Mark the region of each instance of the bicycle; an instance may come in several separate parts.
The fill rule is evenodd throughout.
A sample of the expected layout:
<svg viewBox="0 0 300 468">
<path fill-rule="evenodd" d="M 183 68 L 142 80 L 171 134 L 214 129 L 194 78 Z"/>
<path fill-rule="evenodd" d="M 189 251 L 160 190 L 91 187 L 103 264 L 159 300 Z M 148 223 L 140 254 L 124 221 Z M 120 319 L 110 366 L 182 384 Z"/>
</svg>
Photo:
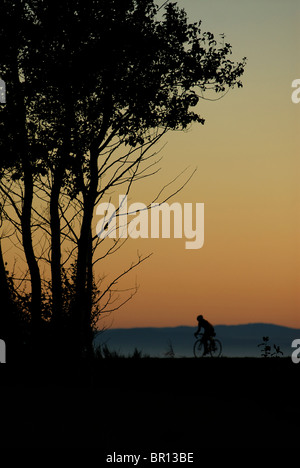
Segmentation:
<svg viewBox="0 0 300 468">
<path fill-rule="evenodd" d="M 213 337 L 210 337 L 207 342 L 207 352 L 205 355 L 206 356 L 216 357 L 220 357 L 222 352 L 222 345 L 221 341 Z M 204 334 L 202 332 L 198 337 L 194 344 L 193 350 L 195 358 L 199 358 L 204 356 L 205 349 L 205 342 L 203 338 Z"/>
</svg>

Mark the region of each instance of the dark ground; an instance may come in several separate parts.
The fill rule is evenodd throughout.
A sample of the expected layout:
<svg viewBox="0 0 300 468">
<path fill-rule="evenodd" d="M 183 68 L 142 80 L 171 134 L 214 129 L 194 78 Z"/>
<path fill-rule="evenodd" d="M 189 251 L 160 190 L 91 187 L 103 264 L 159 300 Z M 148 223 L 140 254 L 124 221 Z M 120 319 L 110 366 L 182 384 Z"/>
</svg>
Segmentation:
<svg viewBox="0 0 300 468">
<path fill-rule="evenodd" d="M 6 364 L 0 366 L 1 423 L 0 448 L 86 448 L 94 448 L 96 457 L 118 450 L 133 453 L 161 450 L 168 452 L 188 451 L 201 454 L 208 447 L 287 447 L 298 446 L 298 423 L 300 415 L 299 395 L 300 385 L 300 365 L 293 364 L 290 358 L 273 358 L 165 359 L 148 358 L 138 359 L 101 359 L 95 366 L 92 377 L 88 377 L 88 383 L 76 384 L 70 377 L 67 368 L 63 369 L 58 381 L 49 373 L 25 368 L 13 369 Z"/>
</svg>

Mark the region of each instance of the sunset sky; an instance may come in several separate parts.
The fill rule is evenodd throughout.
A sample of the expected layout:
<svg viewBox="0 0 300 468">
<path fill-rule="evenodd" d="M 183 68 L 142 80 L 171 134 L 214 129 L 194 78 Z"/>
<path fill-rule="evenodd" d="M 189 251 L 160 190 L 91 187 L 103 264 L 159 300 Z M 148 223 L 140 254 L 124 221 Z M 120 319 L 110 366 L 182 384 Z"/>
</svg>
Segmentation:
<svg viewBox="0 0 300 468">
<path fill-rule="evenodd" d="M 248 59 L 245 73 L 242 79 L 244 88 L 231 90 L 224 98 L 215 102 L 201 100 L 198 106 L 201 114 L 206 120 L 205 125 L 193 125 L 187 132 L 175 132 L 167 134 L 161 154 L 162 158 L 160 173 L 136 185 L 130 196 L 130 202 L 148 203 L 166 183 L 188 166 L 190 172 L 197 167 L 197 171 L 188 185 L 171 202 L 205 203 L 205 245 L 200 250 L 185 250 L 185 239 L 130 239 L 120 252 L 97 266 L 97 273 L 110 275 L 123 271 L 136 257 L 137 250 L 144 255 L 153 252 L 151 257 L 130 275 L 119 288 L 131 286 L 137 281 L 140 287 L 137 295 L 121 309 L 113 313 L 101 324 L 115 328 L 126 327 L 196 325 L 196 316 L 200 313 L 214 324 L 236 324 L 254 322 L 267 322 L 300 328 L 300 291 L 299 284 L 300 236 L 299 144 L 300 104 L 292 104 L 292 80 L 300 77 L 299 44 L 300 4 L 299 0 L 242 0 L 179 0 L 178 5 L 186 9 L 191 22 L 201 19 L 203 31 L 211 31 L 216 35 L 224 33 L 227 41 L 233 46 L 233 60 Z"/>
</svg>

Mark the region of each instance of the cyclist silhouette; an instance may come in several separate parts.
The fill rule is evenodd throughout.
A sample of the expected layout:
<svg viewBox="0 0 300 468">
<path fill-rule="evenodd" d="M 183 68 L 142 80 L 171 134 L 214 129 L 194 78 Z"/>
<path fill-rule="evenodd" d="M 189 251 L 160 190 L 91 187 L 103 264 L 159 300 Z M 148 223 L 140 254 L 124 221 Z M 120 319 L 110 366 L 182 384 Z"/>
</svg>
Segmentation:
<svg viewBox="0 0 300 468">
<path fill-rule="evenodd" d="M 205 319 L 204 319 L 202 315 L 197 316 L 198 325 L 198 328 L 194 335 L 196 338 L 200 332 L 200 331 L 203 327 L 204 333 L 203 332 L 204 351 L 204 355 L 208 353 L 208 340 L 209 340 L 216 335 L 213 325 L 210 323 Z"/>
</svg>

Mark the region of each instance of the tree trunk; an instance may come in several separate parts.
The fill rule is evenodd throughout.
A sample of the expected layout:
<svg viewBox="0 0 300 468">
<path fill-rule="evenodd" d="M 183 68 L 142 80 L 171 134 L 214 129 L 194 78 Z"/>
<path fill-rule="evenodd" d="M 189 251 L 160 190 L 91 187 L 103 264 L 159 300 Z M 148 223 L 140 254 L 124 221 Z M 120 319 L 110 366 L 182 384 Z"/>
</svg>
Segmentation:
<svg viewBox="0 0 300 468">
<path fill-rule="evenodd" d="M 31 282 L 31 319 L 33 344 L 36 345 L 39 340 L 41 321 L 41 278 L 38 263 L 34 252 L 31 228 L 32 202 L 33 200 L 33 178 L 32 169 L 26 157 L 23 157 L 22 164 L 23 164 L 24 182 L 24 197 L 22 209 L 21 220 L 22 234 L 23 246 L 30 274 Z"/>
<path fill-rule="evenodd" d="M 31 283 L 31 320 L 33 344 L 38 344 L 41 321 L 41 278 L 38 263 L 34 253 L 31 226 L 33 191 L 34 185 L 32 168 L 30 160 L 30 153 L 28 143 L 26 124 L 26 111 L 22 86 L 19 75 L 18 60 L 18 51 L 17 44 L 15 44 L 15 49 L 11 64 L 11 72 L 9 81 L 12 93 L 15 97 L 15 101 L 11 103 L 12 108 L 12 112 L 15 117 L 15 129 L 14 142 L 15 148 L 19 156 L 22 167 L 24 182 L 24 193 L 21 217 L 22 240 L 25 255 L 29 270 Z"/>
<path fill-rule="evenodd" d="M 3 339 L 7 342 L 13 330 L 11 325 L 13 321 L 12 317 L 13 313 L 13 307 L 14 305 L 12 300 L 7 278 L 7 275 L 5 265 L 3 258 L 1 239 L 0 241 L 0 295 L 1 299 L 0 318 L 0 339 Z"/>
<path fill-rule="evenodd" d="M 83 195 L 83 215 L 79 240 L 78 241 L 76 279 L 76 289 L 73 310 L 73 315 L 75 328 L 74 333 L 74 339 L 77 340 L 77 348 L 79 360 L 83 353 L 88 353 L 92 348 L 91 314 L 92 300 L 91 296 L 92 292 L 91 282 L 92 280 L 92 259 L 93 255 L 92 234 L 91 230 L 93 214 L 98 192 L 98 165 L 99 149 L 104 140 L 110 124 L 110 120 L 113 107 L 111 95 L 112 94 L 108 93 L 103 108 L 103 121 L 99 135 L 90 149 L 89 174 L 89 185 L 87 190 Z"/>
<path fill-rule="evenodd" d="M 59 204 L 59 199 L 62 181 L 63 179 L 63 170 L 59 164 L 54 173 L 54 178 L 51 192 L 50 207 L 50 218 L 51 240 L 51 271 L 52 293 L 52 322 L 55 335 L 57 335 L 61 326 L 62 312 L 62 288 L 61 265 L 61 238 L 60 227 Z"/>
<path fill-rule="evenodd" d="M 88 273 L 90 269 L 90 264 L 92 255 L 90 238 L 93 209 L 90 208 L 94 206 L 93 200 L 90 193 L 88 199 L 90 202 L 84 204 L 84 213 L 80 237 L 78 244 L 77 269 L 76 282 L 76 289 L 74 309 L 75 331 L 76 340 L 78 341 L 78 348 L 80 355 L 86 349 L 90 327 L 89 318 L 91 314 L 90 306 L 91 302 L 90 293 L 88 285 Z M 96 197 L 95 195 L 94 202 Z"/>
<path fill-rule="evenodd" d="M 78 341 L 78 352 L 82 355 L 83 352 L 87 352 L 91 345 L 91 325 L 90 321 L 91 313 L 91 294 L 92 294 L 90 282 L 91 282 L 92 260 L 92 239 L 91 226 L 95 203 L 97 196 L 98 181 L 97 152 L 91 154 L 90 175 L 90 183 L 88 192 L 84 199 L 84 210 L 79 241 L 78 242 L 77 270 L 76 281 L 76 290 L 74 308 L 73 312 L 75 323 L 75 336 Z"/>
</svg>

